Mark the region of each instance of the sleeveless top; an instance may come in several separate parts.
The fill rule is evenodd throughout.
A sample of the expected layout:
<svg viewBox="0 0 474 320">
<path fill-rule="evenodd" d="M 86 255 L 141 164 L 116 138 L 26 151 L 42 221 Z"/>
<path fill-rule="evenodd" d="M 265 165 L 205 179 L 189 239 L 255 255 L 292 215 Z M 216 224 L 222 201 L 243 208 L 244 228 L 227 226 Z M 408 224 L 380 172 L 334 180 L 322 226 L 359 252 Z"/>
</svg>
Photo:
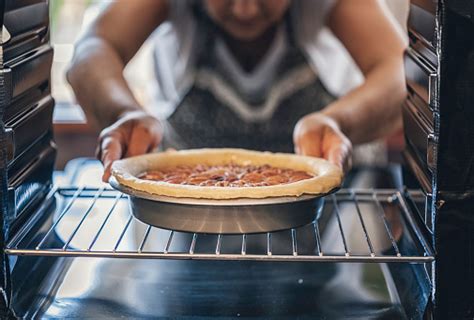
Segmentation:
<svg viewBox="0 0 474 320">
<path fill-rule="evenodd" d="M 155 104 L 149 110 L 164 121 L 166 132 L 164 147 L 186 148 L 208 146 L 232 146 L 279 151 L 292 151 L 291 137 L 292 127 L 299 116 L 322 108 L 336 97 L 341 96 L 363 82 L 363 76 L 344 47 L 325 26 L 327 17 L 337 0 L 291 0 L 287 22 L 292 33 L 289 39 L 279 33 L 269 51 L 269 57 L 264 57 L 258 76 L 236 76 L 236 65 L 221 42 L 216 41 L 211 54 L 216 58 L 213 71 L 198 62 L 210 48 L 203 37 L 202 22 L 192 9 L 201 4 L 200 0 L 170 0 L 169 19 L 157 29 L 153 36 L 156 44 L 154 52 L 156 83 L 151 84 Z M 353 164 L 386 164 L 385 146 L 381 141 L 354 147 Z M 402 0 L 395 2 L 387 1 L 389 11 L 404 29 L 410 1 Z M 286 70 L 288 77 L 279 82 L 273 78 L 278 74 L 275 70 L 279 72 Z M 307 109 L 293 108 L 289 114 L 290 103 L 297 106 L 306 105 Z M 198 104 L 206 107 L 197 112 L 192 106 Z M 267 100 L 262 109 L 262 101 L 254 101 L 255 96 Z M 290 40 L 290 50 L 286 51 L 280 48 L 289 46 L 286 40 Z M 276 67 L 282 60 L 291 62 Z M 296 65 L 301 61 L 300 68 L 290 68 Z M 228 117 L 229 111 L 238 117 Z M 222 80 L 233 80 L 231 85 Z M 205 115 L 213 115 L 213 120 Z M 217 122 L 226 126 L 216 126 Z M 286 110 L 281 105 L 289 106 Z M 219 108 L 224 105 L 228 108 Z"/>
<path fill-rule="evenodd" d="M 155 72 L 157 83 L 151 85 L 152 92 L 156 105 L 151 108 L 159 118 L 166 118 L 171 114 L 202 74 L 198 74 L 198 64 L 200 53 L 204 50 L 206 54 L 210 51 L 223 51 L 221 43 L 214 48 L 206 47 L 206 35 L 202 33 L 202 19 L 196 16 L 195 7 L 203 7 L 201 0 L 169 0 L 170 9 L 167 22 L 163 23 L 154 34 L 151 40 L 155 45 L 154 50 Z M 325 26 L 327 17 L 337 0 L 292 0 L 288 12 L 289 22 L 294 44 L 305 58 L 310 68 L 317 74 L 325 88 L 334 96 L 341 96 L 363 82 L 363 77 L 345 48 Z M 256 82 L 245 78 L 232 84 L 232 88 L 236 88 L 245 93 L 246 87 L 239 84 L 243 83 L 251 87 Z M 274 84 L 271 74 L 263 74 L 268 77 L 264 82 Z M 225 59 L 221 62 L 226 68 L 231 64 Z M 272 58 L 278 62 L 282 56 Z M 276 43 L 280 41 L 277 36 Z"/>
<path fill-rule="evenodd" d="M 296 44 L 289 14 L 278 28 L 272 44 L 258 66 L 251 73 L 245 73 L 215 31 L 216 27 L 200 6 L 195 6 L 194 14 L 201 37 L 201 50 L 197 51 L 195 66 L 195 78 L 193 84 L 170 115 L 165 123 L 164 147 L 185 148 L 220 147 L 228 147 L 287 152 L 293 152 L 292 132 L 297 121 L 306 114 L 320 110 L 334 99 L 320 83 L 304 55 Z"/>
</svg>

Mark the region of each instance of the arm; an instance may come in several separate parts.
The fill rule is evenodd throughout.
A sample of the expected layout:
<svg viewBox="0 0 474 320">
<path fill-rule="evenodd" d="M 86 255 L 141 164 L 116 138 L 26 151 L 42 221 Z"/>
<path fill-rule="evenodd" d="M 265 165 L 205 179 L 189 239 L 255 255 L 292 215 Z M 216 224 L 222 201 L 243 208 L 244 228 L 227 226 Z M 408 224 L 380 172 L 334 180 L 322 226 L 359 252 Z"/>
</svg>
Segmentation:
<svg viewBox="0 0 474 320">
<path fill-rule="evenodd" d="M 339 1 L 334 8 L 329 19 L 329 25 L 332 30 L 345 46 L 365 76 L 365 80 L 363 84 L 346 95 L 328 106 L 321 112 L 311 114 L 302 119 L 295 129 L 295 143 L 300 152 L 325 157 L 341 165 L 341 161 L 350 155 L 350 143 L 342 138 L 347 137 L 353 143 L 364 143 L 387 135 L 400 126 L 401 122 L 400 106 L 406 96 L 403 63 L 403 53 L 407 44 L 401 32 L 397 28 L 395 21 L 390 20 L 379 0 L 364 0 L 362 1 Z M 325 142 L 320 127 L 321 123 L 325 123 L 326 137 L 336 135 L 340 138 Z M 321 142 L 316 144 L 312 143 L 315 139 Z M 335 132 L 330 136 L 329 132 Z"/>
<path fill-rule="evenodd" d="M 96 20 L 76 45 L 73 60 L 67 74 L 67 78 L 73 89 L 77 99 L 84 111 L 89 122 L 102 131 L 99 140 L 99 156 L 104 164 L 105 170 L 104 180 L 108 180 L 110 167 L 113 161 L 124 156 L 130 156 L 146 152 L 155 147 L 161 139 L 161 129 L 157 120 L 145 113 L 133 95 L 124 78 L 123 71 L 126 65 L 136 53 L 146 39 L 167 16 L 168 6 L 166 0 L 142 0 L 138 1 L 121 1 L 113 2 Z"/>
<path fill-rule="evenodd" d="M 365 76 L 365 81 L 362 86 L 357 88 L 331 105 L 325 110 L 325 114 L 335 119 L 340 125 L 342 130 L 353 143 L 364 143 L 382 137 L 400 127 L 401 121 L 401 105 L 406 96 L 403 60 L 403 54 L 407 44 L 395 22 L 389 19 L 379 1 L 375 0 L 365 0 L 363 1 L 339 1 L 330 18 L 329 24 L 334 33 L 342 42 L 348 50 Z"/>
</svg>

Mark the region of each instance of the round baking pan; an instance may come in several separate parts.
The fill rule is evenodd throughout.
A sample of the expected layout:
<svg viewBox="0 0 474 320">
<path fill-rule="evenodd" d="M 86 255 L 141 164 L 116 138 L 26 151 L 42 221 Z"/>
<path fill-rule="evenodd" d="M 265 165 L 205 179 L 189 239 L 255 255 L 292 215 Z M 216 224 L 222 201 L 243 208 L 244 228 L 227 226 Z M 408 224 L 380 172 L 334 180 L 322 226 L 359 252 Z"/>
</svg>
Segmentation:
<svg viewBox="0 0 474 320">
<path fill-rule="evenodd" d="M 137 219 L 149 225 L 171 230 L 200 233 L 225 234 L 244 234 L 269 232 L 283 230 L 298 227 L 313 222 L 321 214 L 325 195 L 305 195 L 298 197 L 279 197 L 259 199 L 247 199 L 217 200 L 205 199 L 177 198 L 155 195 L 135 190 L 119 184 L 115 179 L 111 178 L 110 183 L 112 187 L 124 193 L 129 195 L 132 213 Z"/>
</svg>

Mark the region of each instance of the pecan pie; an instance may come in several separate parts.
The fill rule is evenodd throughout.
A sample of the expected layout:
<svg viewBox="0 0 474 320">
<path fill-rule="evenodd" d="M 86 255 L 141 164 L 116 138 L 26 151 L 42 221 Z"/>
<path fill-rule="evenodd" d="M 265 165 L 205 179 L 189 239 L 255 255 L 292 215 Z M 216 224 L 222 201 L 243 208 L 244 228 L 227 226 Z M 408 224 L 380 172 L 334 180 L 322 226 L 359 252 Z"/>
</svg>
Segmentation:
<svg viewBox="0 0 474 320">
<path fill-rule="evenodd" d="M 181 151 L 171 151 L 134 157 L 117 161 L 112 165 L 112 174 L 119 183 L 130 188 L 161 196 L 195 198 L 220 199 L 279 197 L 288 196 L 300 196 L 304 194 L 324 194 L 339 186 L 342 180 L 342 173 L 340 169 L 323 159 L 289 154 L 261 152 L 238 149 L 197 149 Z"/>
<path fill-rule="evenodd" d="M 278 168 L 267 165 L 258 166 L 252 165 L 247 165 L 243 166 L 235 164 L 221 165 L 216 165 L 212 166 L 199 164 L 192 166 L 179 166 L 164 170 L 157 170 L 146 172 L 138 177 L 142 179 L 154 181 L 161 181 L 173 184 L 224 187 L 256 187 L 269 186 L 281 184 L 286 184 L 306 179 L 309 179 L 313 176 L 305 172 L 283 168 Z"/>
</svg>

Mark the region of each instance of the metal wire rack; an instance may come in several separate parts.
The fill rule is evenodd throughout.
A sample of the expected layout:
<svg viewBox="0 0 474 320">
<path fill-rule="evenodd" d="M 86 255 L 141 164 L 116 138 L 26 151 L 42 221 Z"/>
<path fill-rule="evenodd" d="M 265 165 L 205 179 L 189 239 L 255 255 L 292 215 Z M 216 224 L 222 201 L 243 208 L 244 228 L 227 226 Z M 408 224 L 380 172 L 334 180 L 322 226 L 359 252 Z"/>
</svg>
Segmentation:
<svg viewBox="0 0 474 320">
<path fill-rule="evenodd" d="M 48 197 L 56 202 L 53 216 L 45 220 L 38 216 L 32 216 L 9 242 L 5 251 L 8 255 L 16 255 L 129 258 L 243 260 L 343 262 L 400 262 L 423 263 L 434 261 L 432 250 L 414 221 L 413 216 L 400 193 L 395 190 L 360 190 L 344 189 L 326 198 L 323 213 L 319 219 L 308 225 L 293 229 L 263 234 L 219 235 L 188 233 L 162 229 L 146 225 L 134 218 L 125 195 L 112 189 L 78 187 L 53 189 Z"/>
</svg>

